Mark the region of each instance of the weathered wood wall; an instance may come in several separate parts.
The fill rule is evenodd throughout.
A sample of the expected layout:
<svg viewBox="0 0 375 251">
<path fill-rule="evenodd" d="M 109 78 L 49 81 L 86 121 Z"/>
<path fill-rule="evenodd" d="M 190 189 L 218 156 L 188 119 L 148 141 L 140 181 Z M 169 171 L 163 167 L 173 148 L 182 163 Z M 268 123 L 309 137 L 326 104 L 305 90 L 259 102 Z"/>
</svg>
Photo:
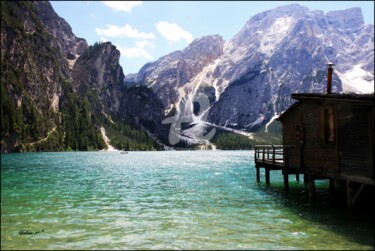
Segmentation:
<svg viewBox="0 0 375 251">
<path fill-rule="evenodd" d="M 303 152 L 303 166 L 304 170 L 313 171 L 317 175 L 322 175 L 332 177 L 337 173 L 339 165 L 337 146 L 337 140 L 332 144 L 325 144 L 322 134 L 324 134 L 324 119 L 323 115 L 324 109 L 333 108 L 335 109 L 334 104 L 329 102 L 318 102 L 314 100 L 304 100 L 301 105 L 302 122 L 305 129 L 305 143 L 302 150 Z"/>
<path fill-rule="evenodd" d="M 371 140 L 373 132 L 373 125 L 371 129 L 372 117 L 372 110 L 370 106 L 360 105 L 352 105 L 343 103 L 338 105 L 338 125 L 339 123 L 338 131 L 340 146 L 339 145 L 340 165 L 340 175 L 345 176 L 351 176 L 353 175 L 361 177 L 363 179 L 367 179 L 371 176 L 373 180 L 372 151 Z"/>
<path fill-rule="evenodd" d="M 297 141 L 297 137 L 296 132 L 297 126 L 301 126 L 300 121 L 300 106 L 298 106 L 291 110 L 288 114 L 288 115 L 283 123 L 283 144 L 288 147 L 288 159 L 286 164 L 287 168 L 300 169 L 301 167 L 301 148 L 298 142 Z"/>
</svg>

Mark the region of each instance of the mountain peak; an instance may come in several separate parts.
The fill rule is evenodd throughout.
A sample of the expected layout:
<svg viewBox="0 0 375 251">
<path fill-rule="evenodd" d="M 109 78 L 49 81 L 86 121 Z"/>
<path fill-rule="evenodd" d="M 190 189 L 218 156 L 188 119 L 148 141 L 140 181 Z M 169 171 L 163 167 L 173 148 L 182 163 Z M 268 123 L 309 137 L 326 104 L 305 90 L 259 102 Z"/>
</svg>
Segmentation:
<svg viewBox="0 0 375 251">
<path fill-rule="evenodd" d="M 273 13 L 277 13 L 283 15 L 293 15 L 297 13 L 303 13 L 309 10 L 308 9 L 308 8 L 295 3 L 296 4 L 291 4 L 278 7 L 275 8 L 270 11 Z"/>
<path fill-rule="evenodd" d="M 356 7 L 358 8 L 352 8 L 343 10 L 333 11 L 327 13 L 328 22 L 333 25 L 334 25 L 338 28 L 340 28 L 345 29 L 358 27 L 364 24 L 364 19 L 363 17 L 361 8 Z"/>
<path fill-rule="evenodd" d="M 308 11 L 308 8 L 300 5 L 298 4 L 291 4 L 282 6 L 269 10 L 265 11 L 255 15 L 252 17 L 250 19 L 246 24 L 247 25 L 252 25 L 252 24 L 263 20 L 266 18 L 268 18 L 266 19 L 284 16 L 291 16 L 300 15 Z"/>
<path fill-rule="evenodd" d="M 225 41 L 220 35 L 209 35 L 211 36 L 206 36 L 196 39 L 189 44 L 183 51 L 184 54 L 186 58 L 196 58 L 202 56 L 206 57 L 211 61 L 217 58 L 222 52 Z"/>
<path fill-rule="evenodd" d="M 190 48 L 200 44 L 205 43 L 217 42 L 221 43 L 225 42 L 221 35 L 215 34 L 216 35 L 211 35 L 205 36 L 195 39 L 189 44 L 187 48 L 184 49 L 184 51 L 189 49 Z"/>
</svg>

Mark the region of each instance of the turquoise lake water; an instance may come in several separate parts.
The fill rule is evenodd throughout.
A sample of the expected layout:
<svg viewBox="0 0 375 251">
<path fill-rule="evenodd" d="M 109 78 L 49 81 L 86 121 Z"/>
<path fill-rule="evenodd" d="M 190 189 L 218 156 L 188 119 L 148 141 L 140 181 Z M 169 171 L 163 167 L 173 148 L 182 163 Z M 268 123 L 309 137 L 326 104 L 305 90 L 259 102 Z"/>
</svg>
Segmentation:
<svg viewBox="0 0 375 251">
<path fill-rule="evenodd" d="M 130 152 L 124 155 L 117 152 L 30 153 L 16 154 L 1 154 L 1 249 L 298 249 L 374 249 L 374 219 L 365 213 L 349 219 L 345 206 L 345 195 L 333 199 L 329 197 L 328 184 L 325 180 L 317 182 L 317 200 L 309 204 L 307 190 L 303 182 L 294 181 L 290 175 L 290 193 L 284 193 L 282 175 L 277 171 L 271 172 L 271 187 L 264 185 L 264 173 L 261 177 L 262 182 L 256 183 L 252 151 L 174 151 L 170 152 Z M 19 234 L 29 230 L 32 234 Z"/>
</svg>

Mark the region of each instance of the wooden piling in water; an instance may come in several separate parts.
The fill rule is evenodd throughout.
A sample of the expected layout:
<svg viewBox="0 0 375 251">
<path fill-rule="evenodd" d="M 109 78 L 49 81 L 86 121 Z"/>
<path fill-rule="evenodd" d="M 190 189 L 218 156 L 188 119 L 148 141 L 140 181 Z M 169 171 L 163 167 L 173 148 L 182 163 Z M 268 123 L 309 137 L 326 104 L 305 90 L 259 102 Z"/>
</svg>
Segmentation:
<svg viewBox="0 0 375 251">
<path fill-rule="evenodd" d="M 289 189 L 289 185 L 288 174 L 286 173 L 283 174 L 284 178 L 284 188 L 287 192 Z"/>
<path fill-rule="evenodd" d="M 315 181 L 313 176 L 309 176 L 309 198 L 314 198 L 315 196 L 316 191 L 315 188 L 316 190 L 315 185 Z"/>
<path fill-rule="evenodd" d="M 266 183 L 269 187 L 270 183 L 270 170 L 267 168 L 265 168 L 265 177 Z"/>
<path fill-rule="evenodd" d="M 256 167 L 256 178 L 257 182 L 260 182 L 260 168 L 258 167 Z"/>
</svg>

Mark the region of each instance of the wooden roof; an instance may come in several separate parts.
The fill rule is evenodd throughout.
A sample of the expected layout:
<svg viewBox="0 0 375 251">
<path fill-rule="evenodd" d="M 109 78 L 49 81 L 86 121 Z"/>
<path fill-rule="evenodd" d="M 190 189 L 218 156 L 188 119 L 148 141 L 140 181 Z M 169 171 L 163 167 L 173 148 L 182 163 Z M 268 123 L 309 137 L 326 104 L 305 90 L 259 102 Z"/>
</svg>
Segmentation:
<svg viewBox="0 0 375 251">
<path fill-rule="evenodd" d="M 282 121 L 285 116 L 298 107 L 301 104 L 298 102 L 293 103 L 286 111 L 285 111 L 275 120 L 279 121 Z"/>
<path fill-rule="evenodd" d="M 305 99 L 320 99 L 333 100 L 345 102 L 373 102 L 374 98 L 374 94 L 329 94 L 323 93 L 325 94 L 315 93 L 295 93 L 290 96 L 294 99 L 300 100 Z"/>
<path fill-rule="evenodd" d="M 333 94 L 307 93 L 295 93 L 291 95 L 292 98 L 297 100 L 300 102 L 296 102 L 293 104 L 276 119 L 278 121 L 282 121 L 285 117 L 288 114 L 299 106 L 301 100 L 307 100 L 305 99 L 314 100 L 322 100 L 322 99 L 334 101 L 347 102 L 354 102 L 365 103 L 374 105 L 374 94 Z"/>
</svg>

